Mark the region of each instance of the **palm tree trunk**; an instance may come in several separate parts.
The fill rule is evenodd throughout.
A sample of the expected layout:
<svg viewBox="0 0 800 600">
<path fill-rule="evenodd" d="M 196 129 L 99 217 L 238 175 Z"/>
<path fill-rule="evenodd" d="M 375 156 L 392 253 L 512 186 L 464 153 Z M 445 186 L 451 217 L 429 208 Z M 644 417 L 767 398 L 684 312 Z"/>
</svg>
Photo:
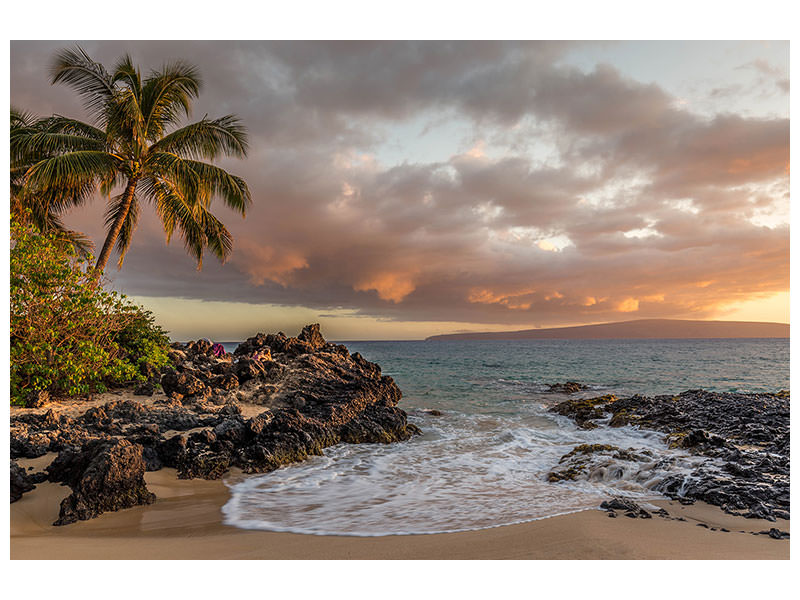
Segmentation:
<svg viewBox="0 0 800 600">
<path fill-rule="evenodd" d="M 95 281 L 99 280 L 100 275 L 102 274 L 109 259 L 114 246 L 130 209 L 138 180 L 137 178 L 130 178 L 123 195 L 122 207 L 106 237 L 102 250 L 97 260 L 94 271 L 94 275 Z"/>
</svg>

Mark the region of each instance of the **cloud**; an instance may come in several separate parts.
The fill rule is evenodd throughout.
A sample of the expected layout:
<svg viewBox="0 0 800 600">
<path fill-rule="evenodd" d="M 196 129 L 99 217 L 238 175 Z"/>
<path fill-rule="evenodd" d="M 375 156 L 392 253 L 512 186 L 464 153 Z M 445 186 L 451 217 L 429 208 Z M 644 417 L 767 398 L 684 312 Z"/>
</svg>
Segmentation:
<svg viewBox="0 0 800 600">
<path fill-rule="evenodd" d="M 461 321 L 470 323 L 551 324 L 612 320 L 622 317 L 708 317 L 728 304 L 788 288 L 788 202 L 789 120 L 781 118 L 755 118 L 728 113 L 709 118 L 692 113 L 659 85 L 631 80 L 609 64 L 583 70 L 565 63 L 566 44 L 465 43 L 87 42 L 88 53 L 109 64 L 125 50 L 144 65 L 159 66 L 164 57 L 190 58 L 205 76 L 205 87 L 194 115 L 238 113 L 250 129 L 253 151 L 248 159 L 223 165 L 248 180 L 255 203 L 244 221 L 222 208 L 219 214 L 236 239 L 233 257 L 225 266 L 208 259 L 198 274 L 178 242 L 166 247 L 159 225 L 147 207 L 123 271 L 110 273 L 118 286 L 132 294 L 306 306 L 319 310 L 345 309 L 385 319 Z M 377 157 L 390 129 L 404 126 L 421 112 L 456 120 L 475 131 L 472 142 L 435 162 L 382 163 Z M 48 86 L 44 66 L 60 42 L 12 42 L 12 103 L 43 113 L 81 114 L 81 107 L 68 90 Z M 70 223 L 101 240 L 99 202 L 70 217 Z"/>
</svg>

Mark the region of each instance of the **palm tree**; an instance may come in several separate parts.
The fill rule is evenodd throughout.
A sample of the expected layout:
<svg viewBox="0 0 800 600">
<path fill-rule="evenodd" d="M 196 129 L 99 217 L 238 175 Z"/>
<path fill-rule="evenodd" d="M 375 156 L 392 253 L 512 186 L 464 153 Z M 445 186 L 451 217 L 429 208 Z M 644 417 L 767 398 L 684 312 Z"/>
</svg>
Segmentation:
<svg viewBox="0 0 800 600">
<path fill-rule="evenodd" d="M 168 64 L 158 71 L 152 71 L 144 80 L 129 56 L 122 57 L 110 73 L 100 64 L 92 60 L 81 47 L 58 52 L 53 65 L 51 82 L 69 85 L 81 96 L 93 122 L 87 123 L 57 115 L 33 124 L 12 141 L 12 151 L 31 162 L 22 177 L 24 193 L 71 206 L 83 203 L 98 189 L 108 200 L 105 222 L 107 234 L 95 267 L 97 277 L 103 271 L 115 245 L 118 251 L 120 268 L 131 242 L 140 214 L 140 202 L 146 201 L 152 204 L 163 225 L 168 243 L 177 228 L 187 250 L 201 269 L 204 250 L 208 249 L 224 262 L 232 250 L 232 237 L 224 225 L 208 210 L 213 198 L 220 197 L 227 206 L 244 215 L 251 202 L 250 190 L 242 179 L 209 162 L 221 156 L 246 157 L 247 135 L 238 118 L 232 114 L 215 119 L 206 118 L 179 128 L 181 118 L 189 115 L 192 100 L 198 96 L 201 84 L 196 68 L 182 61 Z"/>
</svg>

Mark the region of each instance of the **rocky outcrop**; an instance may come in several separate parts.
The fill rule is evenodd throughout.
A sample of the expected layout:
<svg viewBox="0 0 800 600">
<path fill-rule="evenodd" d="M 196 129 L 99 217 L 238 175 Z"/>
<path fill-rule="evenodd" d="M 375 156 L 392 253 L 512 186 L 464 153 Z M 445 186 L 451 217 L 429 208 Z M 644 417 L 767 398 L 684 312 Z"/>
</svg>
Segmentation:
<svg viewBox="0 0 800 600">
<path fill-rule="evenodd" d="M 73 492 L 61 502 L 59 518 L 53 525 L 64 525 L 95 517 L 105 512 L 118 510 L 155 501 L 155 495 L 147 489 L 144 479 L 145 465 L 142 455 L 142 446 L 123 439 L 109 441 L 95 441 L 80 449 L 62 451 L 57 458 L 47 469 L 50 481 L 66 483 Z"/>
<path fill-rule="evenodd" d="M 11 456 L 33 458 L 52 451 L 61 453 L 48 469 L 51 480 L 64 482 L 74 490 L 71 496 L 64 501 L 58 525 L 94 517 L 103 512 L 152 501 L 141 477 L 144 472 L 172 466 L 181 478 L 218 479 L 234 466 L 248 473 L 263 473 L 322 452 L 325 447 L 340 443 L 389 443 L 408 439 L 418 431 L 397 406 L 403 394 L 391 378 L 382 375 L 380 367 L 343 346 L 325 342 L 317 325 L 308 325 L 296 339 L 279 334 L 259 334 L 242 343 L 234 353 L 216 357 L 207 340 L 172 345 L 169 353 L 174 367 L 164 369 L 158 381 L 161 391 L 153 385 L 153 401 L 120 400 L 92 407 L 71 418 L 53 411 L 23 413 L 11 419 Z M 242 415 L 242 405 L 258 405 L 262 412 L 248 418 Z"/>
<path fill-rule="evenodd" d="M 170 448 L 179 443 L 181 447 L 174 454 L 174 463 L 180 477 L 218 478 L 234 465 L 249 473 L 270 471 L 282 465 L 320 454 L 324 448 L 339 443 L 388 443 L 407 439 L 418 430 L 407 422 L 405 411 L 396 408 L 402 394 L 391 378 L 381 375 L 379 366 L 367 361 L 357 353 L 351 355 L 344 346 L 325 343 L 316 325 L 304 328 L 301 338 L 286 338 L 283 334 L 254 336 L 241 344 L 236 351 L 238 369 L 247 369 L 247 374 L 239 379 L 245 384 L 236 392 L 239 397 L 266 406 L 269 410 L 248 420 L 236 417 L 220 422 L 210 433 L 185 437 L 185 442 L 170 442 Z M 270 359 L 252 359 L 253 354 Z"/>
<path fill-rule="evenodd" d="M 683 449 L 694 455 L 709 458 L 687 474 L 673 474 L 662 480 L 657 489 L 669 497 L 685 503 L 700 500 L 719 506 L 728 513 L 773 521 L 777 518 L 789 519 L 789 396 L 787 392 L 772 394 L 719 393 L 700 390 L 690 390 L 675 396 L 646 397 L 637 395 L 619 399 L 613 396 L 585 399 L 571 399 L 554 406 L 550 411 L 572 418 L 582 429 L 603 426 L 617 427 L 632 425 L 665 433 L 665 441 L 670 447 Z M 574 458 L 563 468 L 554 469 L 553 473 L 580 473 Z"/>
</svg>

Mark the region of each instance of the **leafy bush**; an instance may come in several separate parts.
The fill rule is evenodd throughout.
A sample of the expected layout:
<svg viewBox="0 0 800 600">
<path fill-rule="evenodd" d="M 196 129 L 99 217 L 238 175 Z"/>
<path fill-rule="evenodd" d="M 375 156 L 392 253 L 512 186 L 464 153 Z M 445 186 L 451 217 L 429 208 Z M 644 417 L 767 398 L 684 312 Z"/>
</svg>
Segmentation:
<svg viewBox="0 0 800 600">
<path fill-rule="evenodd" d="M 74 396 L 146 379 L 167 363 L 168 339 L 165 332 L 156 324 L 151 313 L 131 303 L 122 295 L 107 290 L 92 281 L 91 257 L 79 258 L 72 247 L 59 242 L 55 235 L 40 233 L 31 226 L 11 220 L 10 280 L 10 326 L 11 400 L 20 403 L 31 390 L 46 390 L 54 395 Z"/>
</svg>

